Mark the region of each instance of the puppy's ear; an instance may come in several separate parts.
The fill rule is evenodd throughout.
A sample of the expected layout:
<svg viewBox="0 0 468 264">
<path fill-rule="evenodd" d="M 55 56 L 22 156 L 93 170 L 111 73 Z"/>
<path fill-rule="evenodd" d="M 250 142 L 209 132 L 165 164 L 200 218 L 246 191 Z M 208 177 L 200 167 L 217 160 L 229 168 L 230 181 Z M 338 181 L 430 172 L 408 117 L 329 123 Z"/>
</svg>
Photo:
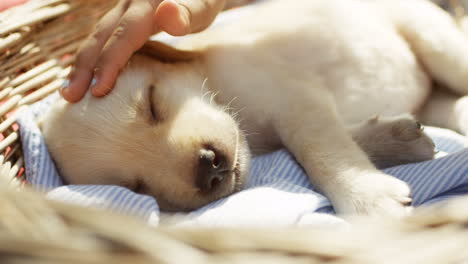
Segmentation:
<svg viewBox="0 0 468 264">
<path fill-rule="evenodd" d="M 193 60 L 201 56 L 201 52 L 193 51 L 180 50 L 173 47 L 167 44 L 157 41 L 153 41 L 149 40 L 151 41 L 146 42 L 142 48 L 136 52 L 144 55 L 154 58 L 163 62 L 184 62 Z"/>
</svg>

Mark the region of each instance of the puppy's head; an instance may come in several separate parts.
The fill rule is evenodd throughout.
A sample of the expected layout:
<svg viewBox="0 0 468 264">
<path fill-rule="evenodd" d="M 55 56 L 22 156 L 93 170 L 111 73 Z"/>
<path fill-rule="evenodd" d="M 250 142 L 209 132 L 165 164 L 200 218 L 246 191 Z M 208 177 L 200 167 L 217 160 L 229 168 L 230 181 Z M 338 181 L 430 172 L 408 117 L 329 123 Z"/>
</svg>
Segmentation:
<svg viewBox="0 0 468 264">
<path fill-rule="evenodd" d="M 44 118 L 42 128 L 47 144 L 61 174 L 69 182 L 75 184 L 113 184 L 127 187 L 139 193 L 155 196 L 161 208 L 167 211 L 191 210 L 239 190 L 246 180 L 249 160 L 249 152 L 244 135 L 235 120 L 219 106 L 214 103 L 206 89 L 203 76 L 192 67 L 184 63 L 167 64 L 136 55 L 121 74 L 112 92 L 104 98 L 94 98 L 88 95 L 77 104 L 68 104 L 63 101 L 55 105 Z"/>
</svg>

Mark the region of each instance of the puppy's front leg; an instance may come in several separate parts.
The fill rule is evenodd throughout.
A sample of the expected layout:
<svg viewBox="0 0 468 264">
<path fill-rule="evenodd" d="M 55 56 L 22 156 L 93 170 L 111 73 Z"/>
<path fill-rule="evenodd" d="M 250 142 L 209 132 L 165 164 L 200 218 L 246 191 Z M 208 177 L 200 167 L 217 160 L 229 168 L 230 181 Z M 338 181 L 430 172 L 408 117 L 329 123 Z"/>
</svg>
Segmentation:
<svg viewBox="0 0 468 264">
<path fill-rule="evenodd" d="M 376 169 L 371 163 L 365 154 L 352 139 L 345 128 L 337 113 L 333 97 L 329 91 L 324 89 L 312 89 L 308 88 L 298 89 L 290 88 L 287 97 L 282 99 L 282 111 L 275 112 L 274 125 L 285 146 L 292 152 L 305 169 L 312 183 L 331 200 L 335 210 L 339 213 L 376 214 L 387 214 L 395 216 L 402 216 L 407 210 L 406 205 L 410 203 L 408 186 L 403 182 Z"/>
</svg>

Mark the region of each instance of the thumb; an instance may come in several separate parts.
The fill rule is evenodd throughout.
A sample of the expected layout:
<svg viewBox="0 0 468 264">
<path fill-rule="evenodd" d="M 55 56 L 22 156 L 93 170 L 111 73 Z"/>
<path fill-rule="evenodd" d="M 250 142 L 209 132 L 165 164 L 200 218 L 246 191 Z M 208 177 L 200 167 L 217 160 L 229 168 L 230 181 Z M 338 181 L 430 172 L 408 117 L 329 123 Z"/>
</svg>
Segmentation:
<svg viewBox="0 0 468 264">
<path fill-rule="evenodd" d="M 213 21 L 218 13 L 223 9 L 226 0 L 164 0 L 158 7 L 156 11 L 156 23 L 159 29 L 175 36 L 180 36 L 201 31 L 208 27 Z"/>
</svg>

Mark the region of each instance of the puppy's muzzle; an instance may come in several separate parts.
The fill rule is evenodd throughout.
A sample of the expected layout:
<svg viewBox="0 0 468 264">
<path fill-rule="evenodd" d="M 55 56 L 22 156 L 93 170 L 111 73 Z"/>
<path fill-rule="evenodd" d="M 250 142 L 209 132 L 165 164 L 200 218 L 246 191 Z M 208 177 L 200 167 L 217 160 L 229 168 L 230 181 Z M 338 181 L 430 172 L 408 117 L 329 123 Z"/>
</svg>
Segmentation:
<svg viewBox="0 0 468 264">
<path fill-rule="evenodd" d="M 202 192 L 211 192 L 216 190 L 223 182 L 228 176 L 231 172 L 229 168 L 227 159 L 225 155 L 219 151 L 214 149 L 204 148 L 199 151 L 199 156 L 197 172 L 195 184 Z"/>
</svg>

